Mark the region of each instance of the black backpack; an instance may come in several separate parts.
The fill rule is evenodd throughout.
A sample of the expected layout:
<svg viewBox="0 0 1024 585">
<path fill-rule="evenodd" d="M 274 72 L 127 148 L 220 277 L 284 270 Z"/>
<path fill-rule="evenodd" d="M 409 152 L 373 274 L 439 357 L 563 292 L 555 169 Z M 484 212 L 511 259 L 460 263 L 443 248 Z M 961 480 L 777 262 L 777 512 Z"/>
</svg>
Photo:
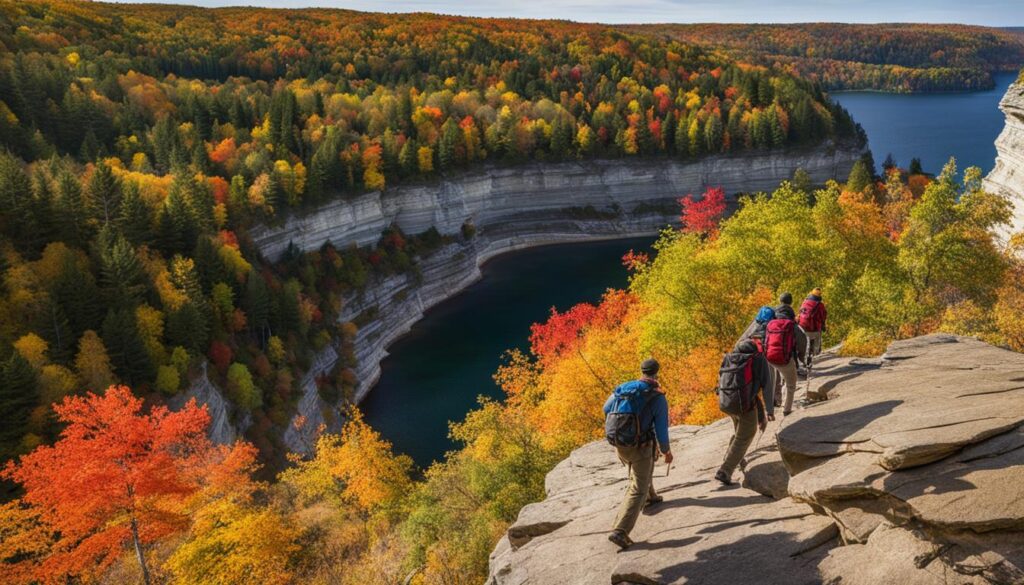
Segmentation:
<svg viewBox="0 0 1024 585">
<path fill-rule="evenodd" d="M 720 410 L 726 414 L 739 415 L 750 411 L 756 405 L 756 391 L 753 371 L 754 359 L 760 354 L 731 352 L 724 355 L 719 374 L 718 394 Z"/>
<path fill-rule="evenodd" d="M 614 401 L 606 416 L 605 425 L 606 438 L 612 446 L 640 446 L 653 440 L 655 435 L 650 406 L 652 397 L 656 394 L 655 387 L 646 382 L 638 380 L 625 383 L 616 388 L 613 394 Z"/>
</svg>

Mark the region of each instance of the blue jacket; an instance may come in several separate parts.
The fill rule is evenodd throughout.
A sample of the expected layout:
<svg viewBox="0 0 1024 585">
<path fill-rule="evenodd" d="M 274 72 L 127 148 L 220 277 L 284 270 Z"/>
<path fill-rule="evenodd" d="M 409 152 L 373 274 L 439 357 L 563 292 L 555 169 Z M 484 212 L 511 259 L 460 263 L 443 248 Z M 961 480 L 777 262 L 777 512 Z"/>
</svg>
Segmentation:
<svg viewBox="0 0 1024 585">
<path fill-rule="evenodd" d="M 662 452 L 667 453 L 670 449 L 668 430 L 668 404 L 664 393 L 657 390 L 658 384 L 656 380 L 646 378 L 632 383 L 624 384 L 615 390 L 605 403 L 603 409 L 606 415 L 611 411 L 617 393 L 624 389 L 629 392 L 633 392 L 639 389 L 646 392 L 650 391 L 654 393 L 649 399 L 649 407 L 648 411 L 652 417 L 652 421 L 641 421 L 642 428 L 649 428 L 653 424 L 657 441 Z"/>
</svg>

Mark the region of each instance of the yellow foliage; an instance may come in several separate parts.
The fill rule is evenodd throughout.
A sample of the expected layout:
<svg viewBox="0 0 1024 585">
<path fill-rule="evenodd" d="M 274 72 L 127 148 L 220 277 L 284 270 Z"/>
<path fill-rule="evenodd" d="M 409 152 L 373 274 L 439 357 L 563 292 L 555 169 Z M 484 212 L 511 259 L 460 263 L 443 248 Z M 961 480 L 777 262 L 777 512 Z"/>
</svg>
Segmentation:
<svg viewBox="0 0 1024 585">
<path fill-rule="evenodd" d="M 280 476 L 283 482 L 292 484 L 303 498 L 313 500 L 326 497 L 340 503 L 350 503 L 366 513 L 380 509 L 389 509 L 398 505 L 412 485 L 409 476 L 413 461 L 407 456 L 393 454 L 390 442 L 385 440 L 365 422 L 358 410 L 353 409 L 340 435 L 323 434 L 318 440 L 314 459 L 300 463 Z"/>
<path fill-rule="evenodd" d="M 851 331 L 846 337 L 840 350 L 840 355 L 846 356 L 865 357 L 873 357 L 881 355 L 885 351 L 892 339 L 880 333 L 874 333 L 862 328 L 858 328 Z"/>
<path fill-rule="evenodd" d="M 34 333 L 27 333 L 20 338 L 13 344 L 15 349 L 34 369 L 38 370 L 44 366 L 49 360 L 48 354 L 49 344 L 39 336 Z"/>
</svg>

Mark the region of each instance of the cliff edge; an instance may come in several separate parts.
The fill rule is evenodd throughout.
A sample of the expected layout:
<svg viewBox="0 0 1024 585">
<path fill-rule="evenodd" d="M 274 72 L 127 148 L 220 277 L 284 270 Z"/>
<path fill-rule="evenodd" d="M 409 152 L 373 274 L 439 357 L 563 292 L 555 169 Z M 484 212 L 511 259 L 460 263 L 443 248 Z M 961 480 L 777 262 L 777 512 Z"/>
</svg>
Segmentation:
<svg viewBox="0 0 1024 585">
<path fill-rule="evenodd" d="M 999 106 L 1006 116 L 1006 122 L 1003 130 L 996 140 L 997 156 L 994 167 L 984 180 L 984 186 L 988 191 L 1007 196 L 1014 205 L 1014 215 L 1006 236 L 1024 230 L 1024 83 L 1019 82 L 1010 85 Z"/>
<path fill-rule="evenodd" d="M 1024 356 L 965 337 L 933 335 L 893 343 L 881 359 L 866 360 L 824 355 L 816 365 L 812 384 L 832 397 L 772 424 L 746 456 L 741 485 L 725 487 L 712 480 L 732 431 L 727 420 L 704 427 L 678 427 L 671 429 L 676 462 L 666 478 L 664 464 L 655 469 L 655 484 L 666 500 L 640 517 L 631 549 L 620 552 L 605 539 L 627 483 L 626 473 L 607 444 L 599 441 L 576 450 L 546 477 L 547 499 L 525 507 L 492 554 L 489 585 L 626 583 L 631 584 L 821 583 L 850 585 L 901 584 L 1024 584 Z"/>
</svg>

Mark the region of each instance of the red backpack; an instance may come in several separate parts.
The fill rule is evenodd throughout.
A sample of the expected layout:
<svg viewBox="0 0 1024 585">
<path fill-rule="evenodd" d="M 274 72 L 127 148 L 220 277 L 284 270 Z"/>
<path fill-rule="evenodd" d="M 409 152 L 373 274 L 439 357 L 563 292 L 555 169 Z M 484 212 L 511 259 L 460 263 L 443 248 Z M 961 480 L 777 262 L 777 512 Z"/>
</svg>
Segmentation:
<svg viewBox="0 0 1024 585">
<path fill-rule="evenodd" d="M 785 365 L 789 363 L 795 350 L 795 322 L 784 318 L 771 320 L 767 326 L 765 339 L 766 343 L 765 353 L 768 361 L 773 364 L 780 365 Z"/>
<path fill-rule="evenodd" d="M 822 330 L 823 324 L 823 306 L 821 302 L 810 298 L 804 300 L 801 306 L 799 314 L 799 324 L 806 332 L 817 332 Z"/>
</svg>

